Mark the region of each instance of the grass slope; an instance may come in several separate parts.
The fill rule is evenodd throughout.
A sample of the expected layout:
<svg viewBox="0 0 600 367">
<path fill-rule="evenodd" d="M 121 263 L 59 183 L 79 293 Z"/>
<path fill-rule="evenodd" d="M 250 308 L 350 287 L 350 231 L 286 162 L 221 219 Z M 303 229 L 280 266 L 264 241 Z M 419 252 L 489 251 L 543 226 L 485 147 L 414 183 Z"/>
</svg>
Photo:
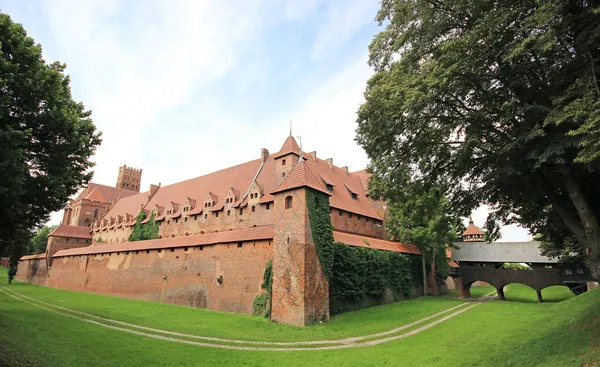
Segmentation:
<svg viewBox="0 0 600 367">
<path fill-rule="evenodd" d="M 325 365 L 350 366 L 582 366 L 600 362 L 600 288 L 563 302 L 542 304 L 492 301 L 484 303 L 441 324 L 413 336 L 377 346 L 328 351 L 280 352 L 239 351 L 204 348 L 151 339 L 104 328 L 44 310 L 0 294 L 0 365 L 17 366 L 228 366 L 304 366 Z M 89 294 L 57 290 L 17 283 L 10 286 L 14 291 L 63 306 L 102 313 L 108 316 L 160 328 L 170 325 L 170 329 L 207 335 L 261 340 L 272 339 L 311 339 L 365 334 L 371 331 L 390 329 L 417 317 L 420 308 L 426 307 L 431 314 L 436 307 L 446 308 L 459 302 L 443 298 L 425 298 L 343 314 L 323 326 L 300 328 L 269 323 L 260 318 L 226 314 L 161 304 L 134 301 Z"/>
</svg>

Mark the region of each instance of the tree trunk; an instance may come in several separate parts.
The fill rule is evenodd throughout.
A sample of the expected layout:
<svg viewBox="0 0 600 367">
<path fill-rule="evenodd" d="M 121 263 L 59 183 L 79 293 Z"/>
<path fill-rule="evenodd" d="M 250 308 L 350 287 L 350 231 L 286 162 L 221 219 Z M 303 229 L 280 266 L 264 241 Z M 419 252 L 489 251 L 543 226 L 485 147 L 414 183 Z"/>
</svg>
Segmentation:
<svg viewBox="0 0 600 367">
<path fill-rule="evenodd" d="M 583 229 L 585 239 L 582 244 L 589 249 L 588 257 L 591 274 L 596 280 L 600 280 L 600 226 L 594 212 L 584 196 L 578 182 L 570 173 L 565 179 L 565 186 L 568 192 L 570 199 L 577 211 Z"/>
<path fill-rule="evenodd" d="M 422 253 L 422 261 L 423 289 L 423 296 L 425 296 L 427 295 L 427 291 L 426 272 L 426 266 L 425 255 L 425 251 L 424 246 L 421 251 Z"/>
</svg>

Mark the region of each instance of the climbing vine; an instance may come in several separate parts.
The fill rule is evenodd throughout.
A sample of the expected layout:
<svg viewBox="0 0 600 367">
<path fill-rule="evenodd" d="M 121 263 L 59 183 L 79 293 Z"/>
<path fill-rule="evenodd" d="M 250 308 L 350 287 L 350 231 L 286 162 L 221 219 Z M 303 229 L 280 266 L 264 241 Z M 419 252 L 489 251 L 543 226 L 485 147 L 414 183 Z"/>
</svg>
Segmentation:
<svg viewBox="0 0 600 367">
<path fill-rule="evenodd" d="M 272 286 L 272 260 L 269 260 L 266 265 L 265 270 L 263 277 L 263 282 L 260 287 L 266 291 L 255 297 L 253 304 L 253 311 L 254 315 L 263 315 L 267 318 L 270 318 L 271 314 L 272 287 Z"/>
<path fill-rule="evenodd" d="M 141 209 L 136 218 L 136 222 L 133 227 L 132 231 L 129 237 L 129 241 L 137 241 L 144 240 L 155 239 L 159 238 L 159 228 L 158 223 L 154 222 L 155 216 L 153 211 L 148 222 L 142 224 L 141 222 L 145 220 L 147 216 L 143 209 Z"/>
<path fill-rule="evenodd" d="M 334 242 L 333 231 L 329 208 L 329 201 L 327 196 L 319 192 L 307 190 L 306 197 L 312 235 L 319 260 L 323 271 L 329 282 L 329 295 L 330 313 L 335 314 L 383 303 L 385 299 L 397 300 L 411 296 L 414 288 L 423 282 L 419 271 L 420 257 L 413 255 L 368 248 L 349 246 L 345 244 Z"/>
</svg>

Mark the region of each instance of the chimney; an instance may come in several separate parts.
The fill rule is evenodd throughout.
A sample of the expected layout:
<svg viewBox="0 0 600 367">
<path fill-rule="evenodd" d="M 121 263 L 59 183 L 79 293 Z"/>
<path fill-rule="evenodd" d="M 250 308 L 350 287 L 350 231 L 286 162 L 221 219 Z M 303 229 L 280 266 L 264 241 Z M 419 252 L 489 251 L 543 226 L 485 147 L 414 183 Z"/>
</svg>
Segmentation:
<svg viewBox="0 0 600 367">
<path fill-rule="evenodd" d="M 265 148 L 262 148 L 261 151 L 261 159 L 263 163 L 266 161 L 269 155 L 269 151 Z"/>
<path fill-rule="evenodd" d="M 333 162 L 332 158 L 327 158 L 329 159 L 325 159 L 325 160 L 327 163 L 331 171 L 332 169 L 333 171 Z"/>
<path fill-rule="evenodd" d="M 342 170 L 347 174 L 348 174 L 348 168 L 349 167 L 345 166 L 341 168 L 343 169 Z"/>
<path fill-rule="evenodd" d="M 148 195 L 148 199 L 151 199 L 153 197 L 160 187 L 161 186 L 159 182 L 159 185 L 150 184 L 149 194 Z"/>
<path fill-rule="evenodd" d="M 317 156 L 316 151 L 313 151 L 309 153 L 309 154 L 316 163 L 317 160 Z"/>
</svg>

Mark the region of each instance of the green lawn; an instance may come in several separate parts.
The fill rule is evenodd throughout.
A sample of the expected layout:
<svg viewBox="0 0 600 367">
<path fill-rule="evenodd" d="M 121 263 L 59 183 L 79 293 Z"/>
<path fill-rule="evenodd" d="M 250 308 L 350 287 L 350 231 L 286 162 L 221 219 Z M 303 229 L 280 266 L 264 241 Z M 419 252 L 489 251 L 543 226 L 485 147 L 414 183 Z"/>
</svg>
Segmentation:
<svg viewBox="0 0 600 367">
<path fill-rule="evenodd" d="M 536 291 L 532 288 L 522 284 L 510 284 L 504 287 L 505 297 L 507 301 L 528 302 L 533 303 L 537 302 L 537 296 Z M 559 302 L 574 297 L 574 294 L 565 286 L 553 286 L 542 289 L 542 298 L 544 302 Z"/>
<path fill-rule="evenodd" d="M 474 298 L 480 298 L 489 294 L 493 292 L 495 295 L 496 289 L 492 286 L 475 286 L 477 287 L 472 287 L 470 288 L 471 292 L 471 297 Z M 446 294 L 451 297 L 455 297 L 454 298 L 458 296 L 457 291 L 458 290 L 451 290 L 446 293 Z"/>
<path fill-rule="evenodd" d="M 317 365 L 360 366 L 583 366 L 600 360 L 600 289 L 557 303 L 525 303 L 492 301 L 481 303 L 466 312 L 412 336 L 375 346 L 322 351 L 255 351 L 227 350 L 174 343 L 109 329 L 40 308 L 0 293 L 0 365 L 15 366 L 263 366 L 313 366 Z M 460 304 L 459 300 L 431 297 L 362 310 L 337 316 L 324 325 L 301 328 L 270 323 L 261 318 L 220 313 L 197 309 L 58 290 L 19 283 L 7 286 L 5 278 L 0 278 L 0 286 L 45 302 L 146 326 L 202 335 L 251 340 L 307 340 L 328 339 L 362 335 L 394 328 L 435 312 Z"/>
</svg>

